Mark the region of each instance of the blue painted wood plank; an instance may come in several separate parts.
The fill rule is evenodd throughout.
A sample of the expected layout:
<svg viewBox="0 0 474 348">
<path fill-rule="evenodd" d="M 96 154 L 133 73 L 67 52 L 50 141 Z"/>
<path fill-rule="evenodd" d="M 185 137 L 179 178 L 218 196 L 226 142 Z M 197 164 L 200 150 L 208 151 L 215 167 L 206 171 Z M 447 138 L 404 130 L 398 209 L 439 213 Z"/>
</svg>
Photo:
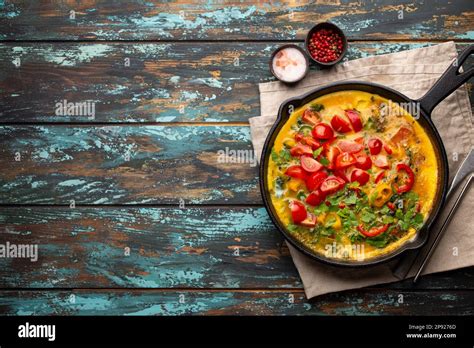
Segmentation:
<svg viewBox="0 0 474 348">
<path fill-rule="evenodd" d="M 221 291 L 214 292 L 204 291 L 152 291 L 128 290 L 124 291 L 109 289 L 105 290 L 43 291 L 0 291 L 0 315 L 131 315 L 135 316 L 148 315 L 308 315 L 474 315 L 474 310 L 471 304 L 474 300 L 474 292 L 432 292 L 362 291 L 355 291 L 326 295 L 318 298 L 314 301 L 308 302 L 301 291 L 241 291 L 237 292 Z M 401 303 L 400 295 L 404 295 Z"/>
<path fill-rule="evenodd" d="M 31 207 L 0 208 L 0 244 L 25 245 L 38 245 L 37 258 L 0 258 L 0 288 L 183 288 L 194 289 L 205 288 L 226 289 L 303 288 L 286 246 L 282 244 L 282 237 L 272 224 L 263 207 L 184 207 L 180 208 L 110 207 L 85 208 Z M 474 267 L 466 269 L 423 277 L 416 289 L 474 289 Z M 412 289 L 411 280 L 380 287 L 396 289 Z"/>
<path fill-rule="evenodd" d="M 273 80 L 268 67 L 269 54 L 281 44 L 275 42 L 225 43 L 57 43 L 0 43 L 0 122 L 64 122 L 87 123 L 122 122 L 247 122 L 249 117 L 258 116 L 260 111 L 258 83 Z M 347 59 L 353 59 L 433 45 L 429 42 L 366 42 L 351 43 Z M 61 104 L 65 100 L 69 103 L 94 103 L 94 112 L 76 112 L 69 114 L 58 111 L 57 103 Z M 459 44 L 460 50 L 466 44 Z"/>
<path fill-rule="evenodd" d="M 12 2 L 2 1 L 0 5 L 0 38 L 16 40 L 38 40 L 56 39 L 63 40 L 88 39 L 111 40 L 216 40 L 255 39 L 276 40 L 303 39 L 305 34 L 315 23 L 329 20 L 340 26 L 351 39 L 385 39 L 389 37 L 396 39 L 473 39 L 472 23 L 474 12 L 470 0 L 444 0 L 427 1 L 417 0 L 382 0 L 363 2 L 353 0 L 341 2 L 319 1 L 312 3 L 298 2 L 286 0 L 275 3 L 263 1 L 247 1 L 243 3 L 224 3 L 220 1 L 183 3 L 179 1 L 163 2 L 158 0 L 142 1 L 129 1 L 126 5 L 120 1 L 94 1 L 67 3 L 60 6 L 54 3 L 25 0 Z"/>
<path fill-rule="evenodd" d="M 0 288 L 62 288 L 66 287 L 81 288 L 115 287 L 126 288 L 286 288 L 301 287 L 301 283 L 292 263 L 287 248 L 280 249 L 282 239 L 271 223 L 264 208 L 74 208 L 0 208 L 0 244 L 19 245 L 38 245 L 37 258 L 0 258 Z"/>
<path fill-rule="evenodd" d="M 261 198 L 258 188 L 258 171 L 250 140 L 249 128 L 245 126 L 122 126 L 89 126 L 0 126 L 0 188 L 0 204 L 56 204 L 69 205 L 73 200 L 75 204 L 165 204 L 178 205 L 181 200 L 187 204 L 243 204 L 260 202 Z M 230 151 L 241 151 L 245 156 L 238 157 Z"/>
</svg>

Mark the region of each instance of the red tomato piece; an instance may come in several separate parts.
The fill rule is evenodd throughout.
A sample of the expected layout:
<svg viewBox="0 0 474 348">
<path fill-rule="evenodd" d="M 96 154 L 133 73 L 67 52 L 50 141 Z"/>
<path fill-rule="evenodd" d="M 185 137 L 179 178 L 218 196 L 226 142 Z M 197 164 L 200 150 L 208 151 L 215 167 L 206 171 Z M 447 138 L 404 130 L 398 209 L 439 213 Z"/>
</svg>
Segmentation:
<svg viewBox="0 0 474 348">
<path fill-rule="evenodd" d="M 328 147 L 326 150 L 326 156 L 329 162 L 329 164 L 327 167 L 330 169 L 334 169 L 336 165 L 336 161 L 337 157 L 340 153 L 340 150 L 336 147 Z"/>
<path fill-rule="evenodd" d="M 375 179 L 375 183 L 377 183 L 382 180 L 385 176 L 385 171 L 382 171 L 378 174 L 377 175 Z"/>
<path fill-rule="evenodd" d="M 318 189 L 321 184 L 328 176 L 328 174 L 324 171 L 318 171 L 318 172 L 311 174 L 306 180 L 306 186 L 310 192 Z"/>
<path fill-rule="evenodd" d="M 349 123 L 339 116 L 335 115 L 331 120 L 331 124 L 332 128 L 338 132 L 342 133 L 346 133 L 351 131 L 351 127 Z"/>
<path fill-rule="evenodd" d="M 354 153 L 356 153 L 360 151 L 364 148 L 363 145 L 353 141 L 342 140 L 337 143 L 337 147 L 343 152 Z"/>
<path fill-rule="evenodd" d="M 370 157 L 366 155 L 361 155 L 356 157 L 356 161 L 355 166 L 357 168 L 366 170 L 370 169 L 372 165 L 372 161 Z"/>
<path fill-rule="evenodd" d="M 382 148 L 382 142 L 380 139 L 376 138 L 371 138 L 368 143 L 369 150 L 372 155 L 376 155 L 380 153 Z"/>
<path fill-rule="evenodd" d="M 311 146 L 312 150 L 315 150 L 321 146 L 320 142 L 317 141 L 317 140 L 310 136 L 303 136 L 301 139 L 301 143 L 306 145 Z"/>
<path fill-rule="evenodd" d="M 370 179 L 370 175 L 365 171 L 360 169 L 356 169 L 352 171 L 351 176 L 351 182 L 353 182 L 358 181 L 361 186 L 366 184 L 369 180 Z"/>
<path fill-rule="evenodd" d="M 323 165 L 321 164 L 316 160 L 313 157 L 303 156 L 300 159 L 301 165 L 303 169 L 307 172 L 312 173 L 316 172 L 323 168 Z"/>
<path fill-rule="evenodd" d="M 322 193 L 327 195 L 338 191 L 339 190 L 343 187 L 345 183 L 342 179 L 335 176 L 330 176 L 324 180 L 321 185 L 320 189 Z"/>
<path fill-rule="evenodd" d="M 285 172 L 285 175 L 295 178 L 305 180 L 307 179 L 307 174 L 303 168 L 301 166 L 297 165 L 293 165 L 293 166 L 288 167 Z"/>
<path fill-rule="evenodd" d="M 315 227 L 317 220 L 315 215 L 310 213 L 309 212 L 306 218 L 306 219 L 301 222 L 300 221 L 300 225 L 311 228 L 314 227 Z"/>
<path fill-rule="evenodd" d="M 388 169 L 389 168 L 388 159 L 387 161 L 387 156 L 383 155 L 379 155 L 375 158 L 374 163 L 374 165 L 380 168 L 384 169 Z"/>
<path fill-rule="evenodd" d="M 393 152 L 392 148 L 386 144 L 383 145 L 384 149 L 388 155 L 391 155 Z"/>
<path fill-rule="evenodd" d="M 319 189 L 317 189 L 309 194 L 306 199 L 305 202 L 310 205 L 315 206 L 317 206 L 321 204 L 324 200 L 326 196 L 326 195 L 322 193 Z"/>
<path fill-rule="evenodd" d="M 289 205 L 291 211 L 292 217 L 294 223 L 299 223 L 305 220 L 307 216 L 307 212 L 305 207 L 304 204 L 296 200 L 295 200 L 290 203 L 290 207 Z"/>
<path fill-rule="evenodd" d="M 325 140 L 330 139 L 334 137 L 334 132 L 330 126 L 328 124 L 324 123 L 319 123 L 313 127 L 312 132 L 313 137 L 317 139 L 321 139 Z"/>
<path fill-rule="evenodd" d="M 359 112 L 356 110 L 345 110 L 345 114 L 350 121 L 353 128 L 355 132 L 357 132 L 361 130 L 363 128 L 361 118 Z"/>
<path fill-rule="evenodd" d="M 303 155 L 312 156 L 313 152 L 312 148 L 309 146 L 301 144 L 298 144 L 296 145 L 290 149 L 290 154 L 295 157 L 298 157 Z"/>
<path fill-rule="evenodd" d="M 321 119 L 320 114 L 314 111 L 309 108 L 307 108 L 304 112 L 302 117 L 302 121 L 306 123 L 311 125 L 315 125 L 320 122 Z"/>
<path fill-rule="evenodd" d="M 351 154 L 347 152 L 342 152 L 344 153 L 341 153 L 337 156 L 336 163 L 335 167 L 339 169 L 346 168 L 356 163 L 356 161 L 355 157 Z"/>
<path fill-rule="evenodd" d="M 345 182 L 349 182 L 349 181 L 344 170 L 340 169 L 334 169 L 333 171 L 335 175 L 336 176 L 340 178 Z"/>
</svg>

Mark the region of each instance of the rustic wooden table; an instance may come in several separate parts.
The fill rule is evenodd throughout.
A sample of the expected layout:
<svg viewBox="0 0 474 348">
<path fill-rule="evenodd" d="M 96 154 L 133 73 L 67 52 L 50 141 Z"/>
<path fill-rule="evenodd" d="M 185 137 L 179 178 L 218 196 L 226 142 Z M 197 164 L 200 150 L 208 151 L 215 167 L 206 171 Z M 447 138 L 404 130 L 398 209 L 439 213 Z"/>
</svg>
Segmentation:
<svg viewBox="0 0 474 348">
<path fill-rule="evenodd" d="M 285 41 L 302 44 L 305 33 L 315 22 L 329 20 L 341 26 L 350 40 L 348 59 L 399 51 L 454 39 L 460 48 L 474 40 L 474 7 L 472 1 L 345 1 L 339 4 L 321 0 L 309 5 L 297 0 L 272 5 L 262 1 L 227 2 L 213 1 L 205 5 L 189 2 L 134 1 L 126 5 L 120 1 L 0 1 L 0 242 L 39 244 L 39 261 L 0 258 L 0 313 L 12 315 L 69 314 L 73 315 L 150 314 L 168 315 L 191 314 L 413 314 L 474 314 L 474 268 L 424 277 L 415 288 L 409 281 L 323 296 L 311 301 L 305 299 L 302 284 L 286 248 L 263 208 L 259 193 L 257 168 L 244 164 L 227 164 L 216 161 L 219 149 L 251 149 L 248 118 L 259 114 L 258 82 L 273 80 L 267 66 L 270 52 Z M 60 115 L 56 102 L 95 102 L 95 114 Z"/>
</svg>

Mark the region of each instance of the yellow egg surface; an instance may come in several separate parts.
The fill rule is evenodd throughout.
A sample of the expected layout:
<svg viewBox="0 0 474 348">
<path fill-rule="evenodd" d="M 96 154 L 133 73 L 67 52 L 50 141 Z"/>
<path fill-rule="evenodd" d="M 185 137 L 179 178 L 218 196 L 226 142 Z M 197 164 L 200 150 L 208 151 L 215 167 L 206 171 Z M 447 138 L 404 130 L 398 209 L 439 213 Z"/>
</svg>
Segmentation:
<svg viewBox="0 0 474 348">
<path fill-rule="evenodd" d="M 438 187 L 438 165 L 433 146 L 428 135 L 404 105 L 400 105 L 378 95 L 354 90 L 326 94 L 295 110 L 277 135 L 268 164 L 267 181 L 272 203 L 281 223 L 295 239 L 311 250 L 328 258 L 360 261 L 378 257 L 399 248 L 414 237 L 423 225 L 431 211 Z"/>
</svg>

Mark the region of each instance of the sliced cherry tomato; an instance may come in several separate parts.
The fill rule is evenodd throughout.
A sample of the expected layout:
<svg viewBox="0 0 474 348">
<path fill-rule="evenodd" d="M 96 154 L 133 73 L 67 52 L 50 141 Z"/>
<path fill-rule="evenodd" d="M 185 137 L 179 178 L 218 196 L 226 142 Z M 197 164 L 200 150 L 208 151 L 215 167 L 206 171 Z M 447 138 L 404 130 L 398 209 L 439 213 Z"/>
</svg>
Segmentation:
<svg viewBox="0 0 474 348">
<path fill-rule="evenodd" d="M 358 231 L 367 237 L 374 237 L 379 235 L 383 233 L 387 230 L 389 226 L 388 224 L 380 226 L 381 227 L 374 227 L 368 230 L 369 231 L 365 230 L 365 229 L 361 223 L 357 228 Z"/>
<path fill-rule="evenodd" d="M 351 182 L 356 182 L 357 180 L 361 186 L 366 184 L 369 180 L 370 179 L 370 175 L 365 171 L 360 169 L 356 169 L 352 171 L 351 176 Z"/>
<path fill-rule="evenodd" d="M 369 150 L 372 155 L 376 155 L 380 153 L 383 145 L 381 140 L 377 138 L 371 138 L 368 143 Z"/>
<path fill-rule="evenodd" d="M 410 191 L 414 184 L 415 178 L 414 172 L 412 170 L 409 166 L 403 163 L 398 163 L 400 164 L 397 164 L 396 168 L 399 173 L 403 171 L 407 174 L 407 178 L 403 184 L 399 186 L 397 185 L 399 184 L 393 184 L 398 194 Z"/>
<path fill-rule="evenodd" d="M 304 180 L 306 180 L 308 175 L 302 167 L 298 165 L 295 165 L 288 167 L 285 172 L 285 175 L 296 178 Z"/>
<path fill-rule="evenodd" d="M 328 147 L 325 152 L 326 156 L 329 162 L 329 164 L 327 167 L 330 169 L 334 169 L 336 165 L 336 161 L 337 157 L 340 153 L 340 150 L 336 147 L 332 146 L 334 147 Z"/>
<path fill-rule="evenodd" d="M 300 222 L 300 225 L 311 228 L 314 227 L 315 227 L 317 220 L 315 215 L 310 213 L 308 213 L 306 219 Z"/>
<path fill-rule="evenodd" d="M 313 137 L 317 139 L 321 139 L 325 140 L 330 139 L 334 137 L 334 132 L 330 126 L 328 124 L 324 123 L 319 123 L 313 127 L 312 132 Z"/>
<path fill-rule="evenodd" d="M 384 149 L 388 155 L 391 155 L 393 152 L 392 148 L 386 144 L 383 145 Z"/>
<path fill-rule="evenodd" d="M 363 145 L 353 141 L 342 140 L 337 143 L 337 147 L 343 152 L 347 152 L 353 154 L 351 153 L 356 153 L 362 150 L 364 147 Z"/>
<path fill-rule="evenodd" d="M 344 170 L 342 169 L 333 169 L 334 175 L 340 178 L 345 182 L 349 182 L 349 181 Z"/>
<path fill-rule="evenodd" d="M 388 159 L 387 161 L 387 156 L 383 155 L 379 155 L 375 158 L 374 163 L 374 165 L 380 168 L 384 169 L 388 169 L 389 168 Z"/>
<path fill-rule="evenodd" d="M 324 150 L 327 151 L 330 147 L 337 139 L 337 137 L 333 137 L 323 142 L 322 145 Z"/>
<path fill-rule="evenodd" d="M 304 138 L 304 134 L 300 133 L 298 133 L 295 135 L 295 139 L 298 143 L 299 142 Z"/>
<path fill-rule="evenodd" d="M 385 171 L 381 171 L 376 177 L 375 179 L 375 183 L 377 183 L 382 180 L 385 176 Z"/>
<path fill-rule="evenodd" d="M 356 132 L 360 131 L 363 128 L 361 118 L 359 112 L 356 110 L 345 110 L 345 114 L 348 118 L 349 119 L 354 130 Z"/>
<path fill-rule="evenodd" d="M 321 204 L 324 200 L 326 196 L 326 195 L 322 193 L 319 189 L 317 189 L 309 194 L 306 199 L 305 202 L 310 205 L 315 206 L 317 206 Z"/>
<path fill-rule="evenodd" d="M 327 195 L 338 191 L 339 190 L 343 187 L 345 183 L 342 179 L 335 176 L 330 176 L 324 180 L 321 185 L 320 189 L 322 193 Z"/>
<path fill-rule="evenodd" d="M 308 124 L 315 125 L 320 122 L 321 119 L 320 114 L 314 111 L 309 108 L 307 108 L 304 112 L 302 117 L 302 121 Z"/>
<path fill-rule="evenodd" d="M 316 160 L 313 157 L 303 156 L 300 159 L 301 165 L 303 169 L 307 172 L 312 173 L 316 172 L 323 168 L 323 165 L 321 164 Z"/>
<path fill-rule="evenodd" d="M 351 127 L 349 123 L 339 116 L 335 115 L 331 120 L 331 124 L 332 128 L 338 132 L 342 133 L 346 133 L 351 131 Z"/>
<path fill-rule="evenodd" d="M 313 152 L 312 148 L 310 146 L 301 144 L 297 144 L 290 149 L 290 154 L 295 157 L 298 157 L 303 155 L 312 156 Z"/>
<path fill-rule="evenodd" d="M 312 150 L 315 150 L 321 146 L 320 142 L 310 136 L 303 136 L 301 139 L 301 143 L 306 145 L 311 146 Z"/>
<path fill-rule="evenodd" d="M 416 212 L 420 212 L 421 210 L 421 204 L 418 200 L 415 205 L 415 210 Z"/>
<path fill-rule="evenodd" d="M 291 202 L 289 207 L 291 211 L 292 217 L 294 223 L 299 223 L 306 219 L 307 215 L 307 212 L 305 207 L 304 204 L 298 201 L 295 200 Z"/>
<path fill-rule="evenodd" d="M 336 159 L 336 166 L 334 166 L 338 169 L 346 168 L 356 163 L 356 161 L 355 157 L 351 154 L 347 152 L 343 152 L 338 155 Z"/>
<path fill-rule="evenodd" d="M 321 184 L 328 176 L 328 174 L 324 171 L 318 171 L 318 172 L 311 174 L 306 180 L 306 187 L 307 187 L 309 191 L 313 191 L 317 189 L 318 189 Z"/>
<path fill-rule="evenodd" d="M 370 157 L 366 155 L 361 155 L 356 157 L 356 161 L 355 166 L 357 168 L 366 170 L 370 169 L 372 165 L 372 161 Z"/>
<path fill-rule="evenodd" d="M 389 202 L 388 201 L 387 206 L 390 210 L 395 211 L 396 209 L 395 204 L 393 202 Z"/>
</svg>

